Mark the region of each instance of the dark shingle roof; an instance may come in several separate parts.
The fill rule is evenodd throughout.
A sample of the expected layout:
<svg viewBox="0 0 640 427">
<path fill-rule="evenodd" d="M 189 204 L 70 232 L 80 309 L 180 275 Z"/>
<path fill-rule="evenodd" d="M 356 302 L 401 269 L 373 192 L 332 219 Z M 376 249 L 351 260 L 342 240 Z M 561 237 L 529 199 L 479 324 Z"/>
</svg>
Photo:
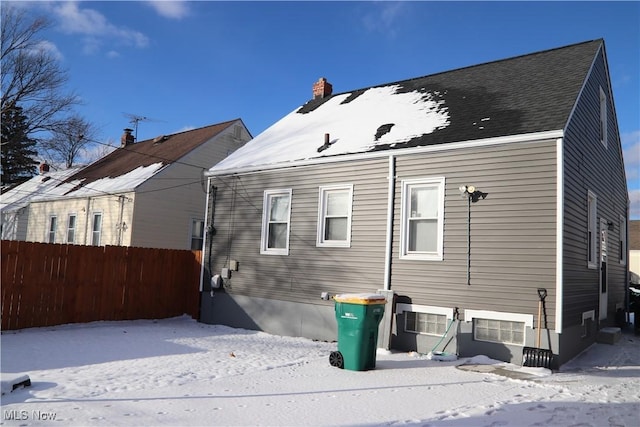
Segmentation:
<svg viewBox="0 0 640 427">
<path fill-rule="evenodd" d="M 139 167 L 144 167 L 159 163 L 166 165 L 177 161 L 191 151 L 209 140 L 226 129 L 239 119 L 234 120 L 147 140 L 121 147 L 66 179 L 64 182 L 69 182 L 81 180 L 83 186 L 94 181 L 104 178 L 114 178 L 130 172 Z"/>
<path fill-rule="evenodd" d="M 593 63 L 604 44 L 602 39 L 577 44 L 435 74 L 334 94 L 328 97 L 312 100 L 284 117 L 212 168 L 211 173 L 220 174 L 234 170 L 257 170 L 264 167 L 317 158 L 475 140 L 560 130 L 564 129 Z M 330 138 L 329 145 L 323 142 L 327 134 Z"/>
<path fill-rule="evenodd" d="M 563 129 L 567 121 L 598 50 L 603 43 L 602 38 L 568 46 L 407 80 L 376 86 L 381 87 L 396 84 L 402 86 L 398 93 L 414 91 L 439 93 L 449 111 L 450 125 L 404 143 L 394 144 L 393 148 L 409 147 Z M 380 151 L 391 147 L 379 144 L 375 149 Z"/>
</svg>

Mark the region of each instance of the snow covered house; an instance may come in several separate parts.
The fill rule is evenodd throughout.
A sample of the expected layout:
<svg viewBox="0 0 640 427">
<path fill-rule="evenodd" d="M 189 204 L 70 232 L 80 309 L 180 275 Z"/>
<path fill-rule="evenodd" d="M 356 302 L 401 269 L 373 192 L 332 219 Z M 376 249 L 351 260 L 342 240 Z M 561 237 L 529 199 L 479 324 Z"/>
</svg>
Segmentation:
<svg viewBox="0 0 640 427">
<path fill-rule="evenodd" d="M 524 346 L 552 349 L 557 365 L 565 362 L 595 341 L 599 329 L 614 322 L 616 309 L 624 308 L 626 295 L 628 193 L 604 41 L 600 39 L 412 79 L 337 93 L 324 77 L 313 86 L 313 97 L 207 172 L 210 180 L 205 243 L 201 321 L 319 339 L 336 339 L 336 322 L 333 303 L 320 295 L 380 292 L 387 295 L 386 313 L 380 327 L 378 346 L 426 353 L 434 349 L 467 356 L 481 354 L 520 364 Z M 452 324 L 447 340 L 440 340 Z"/>
<path fill-rule="evenodd" d="M 203 174 L 208 168 L 245 144 L 251 137 L 241 118 L 221 123 L 135 143 L 131 129 L 125 129 L 119 149 L 65 178 L 30 200 L 26 240 L 36 242 L 147 247 L 173 249 L 201 249 L 204 235 L 204 213 L 206 201 L 206 181 Z"/>
<path fill-rule="evenodd" d="M 46 163 L 42 163 L 39 168 L 39 174 L 3 193 L 0 197 L 1 229 L 1 236 L 2 240 L 12 240 L 25 241 L 26 237 L 29 214 L 29 204 L 31 199 L 45 193 L 56 186 L 67 177 L 80 170 L 82 167 L 75 167 L 63 170 L 50 170 L 50 166 Z"/>
</svg>

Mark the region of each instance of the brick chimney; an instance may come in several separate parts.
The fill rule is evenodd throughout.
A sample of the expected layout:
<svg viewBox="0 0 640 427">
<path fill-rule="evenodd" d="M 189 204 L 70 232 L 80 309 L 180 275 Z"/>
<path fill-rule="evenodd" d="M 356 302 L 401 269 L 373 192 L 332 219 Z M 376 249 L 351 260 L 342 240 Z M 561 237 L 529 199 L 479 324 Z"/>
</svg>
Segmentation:
<svg viewBox="0 0 640 427">
<path fill-rule="evenodd" d="M 332 85 L 322 76 L 313 86 L 313 99 L 325 98 L 326 97 L 331 96 L 332 92 Z"/>
<path fill-rule="evenodd" d="M 46 174 L 44 173 L 49 172 L 50 168 L 50 167 L 46 162 L 42 162 L 39 167 L 39 171 L 41 175 Z"/>
<path fill-rule="evenodd" d="M 121 137 L 121 147 L 125 147 L 126 146 L 134 143 L 135 139 L 135 138 L 132 133 L 133 129 L 128 128 L 124 128 L 124 133 Z"/>
</svg>

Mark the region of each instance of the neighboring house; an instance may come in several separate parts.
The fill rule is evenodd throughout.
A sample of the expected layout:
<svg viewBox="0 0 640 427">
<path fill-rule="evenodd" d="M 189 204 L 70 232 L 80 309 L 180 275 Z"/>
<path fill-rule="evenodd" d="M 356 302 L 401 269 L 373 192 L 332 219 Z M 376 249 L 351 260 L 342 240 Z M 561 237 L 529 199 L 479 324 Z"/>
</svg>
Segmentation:
<svg viewBox="0 0 640 427">
<path fill-rule="evenodd" d="M 206 180 L 203 174 L 207 169 L 246 143 L 251 137 L 241 119 L 226 122 L 135 143 L 131 129 L 125 129 L 120 148 L 63 180 L 37 197 L 31 198 L 26 236 L 27 241 L 103 246 L 107 245 L 181 249 L 201 249 L 204 235 L 204 213 L 206 202 Z"/>
<path fill-rule="evenodd" d="M 281 119 L 242 148 L 209 170 L 210 186 L 207 226 L 216 232 L 206 236 L 201 321 L 319 339 L 337 339 L 333 302 L 321 299 L 321 294 L 381 292 L 389 297 L 378 345 L 427 353 L 437 344 L 462 356 L 483 355 L 520 364 L 524 346 L 550 347 L 561 365 L 594 342 L 599 328 L 614 323 L 616 310 L 624 308 L 627 277 L 626 233 L 628 197 L 620 139 L 603 39 L 578 44 L 436 74 L 334 94 L 325 78 L 313 85 L 314 98 Z M 547 289 L 542 316 L 538 319 L 538 289 Z M 450 324 L 459 319 L 446 340 L 440 340 Z M 538 335 L 537 325 L 541 323 L 544 333 Z"/>
<path fill-rule="evenodd" d="M 631 220 L 629 223 L 629 259 L 630 283 L 634 285 L 637 288 L 640 283 L 640 220 Z"/>
<path fill-rule="evenodd" d="M 17 240 L 22 241 L 26 240 L 28 219 L 29 217 L 29 204 L 32 198 L 45 193 L 58 185 L 68 177 L 82 168 L 77 167 L 56 171 L 51 171 L 48 164 L 42 163 L 39 168 L 39 174 L 3 193 L 0 197 L 1 227 L 1 238 L 4 240 Z"/>
</svg>

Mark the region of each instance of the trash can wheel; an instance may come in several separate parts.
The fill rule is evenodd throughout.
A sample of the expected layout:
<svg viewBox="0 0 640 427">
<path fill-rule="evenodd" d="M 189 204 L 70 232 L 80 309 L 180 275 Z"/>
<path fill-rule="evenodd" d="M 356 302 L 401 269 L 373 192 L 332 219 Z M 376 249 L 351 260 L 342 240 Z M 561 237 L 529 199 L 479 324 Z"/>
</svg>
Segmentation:
<svg viewBox="0 0 640 427">
<path fill-rule="evenodd" d="M 334 351 L 332 352 L 331 352 L 329 357 L 330 365 L 341 369 L 344 368 L 344 360 L 342 354 L 338 351 Z"/>
</svg>

